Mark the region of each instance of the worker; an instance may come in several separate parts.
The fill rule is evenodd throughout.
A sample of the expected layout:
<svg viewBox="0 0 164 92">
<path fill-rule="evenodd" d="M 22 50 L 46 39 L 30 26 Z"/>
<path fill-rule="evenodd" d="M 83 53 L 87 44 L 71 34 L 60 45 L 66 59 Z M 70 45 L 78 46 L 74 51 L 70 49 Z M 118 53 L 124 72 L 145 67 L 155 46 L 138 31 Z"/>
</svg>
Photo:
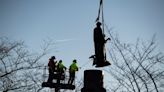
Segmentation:
<svg viewBox="0 0 164 92">
<path fill-rule="evenodd" d="M 48 64 L 49 74 L 48 81 L 46 82 L 52 83 L 54 75 L 54 71 L 55 72 L 57 68 L 56 65 L 57 61 L 54 60 L 56 59 L 55 56 L 52 56 L 49 60 Z"/>
<path fill-rule="evenodd" d="M 78 60 L 74 59 L 72 64 L 70 65 L 69 70 L 69 77 L 68 84 L 69 84 L 73 85 L 71 84 L 74 82 L 75 78 L 75 72 L 78 71 L 77 61 Z"/>
<path fill-rule="evenodd" d="M 57 66 L 58 68 L 58 72 L 65 73 L 63 72 L 67 69 L 62 62 L 62 60 L 59 60 L 59 62 Z"/>
<path fill-rule="evenodd" d="M 58 74 L 57 83 L 60 83 L 60 80 L 63 76 L 64 78 L 64 73 L 67 68 L 66 68 L 62 62 L 62 60 L 59 60 L 59 62 L 57 66 L 57 72 Z"/>
<path fill-rule="evenodd" d="M 98 22 L 95 24 L 97 25 L 95 29 L 94 27 L 94 39 L 95 53 L 95 58 L 93 55 L 94 62 L 92 63 L 96 64 L 96 67 L 101 67 L 106 66 L 111 64 L 107 61 L 106 62 L 106 58 L 104 54 L 104 50 L 105 44 L 107 41 L 107 40 L 111 40 L 110 39 L 109 37 L 106 41 L 105 39 L 105 36 L 102 31 L 101 26 L 101 24 L 102 23 Z"/>
</svg>

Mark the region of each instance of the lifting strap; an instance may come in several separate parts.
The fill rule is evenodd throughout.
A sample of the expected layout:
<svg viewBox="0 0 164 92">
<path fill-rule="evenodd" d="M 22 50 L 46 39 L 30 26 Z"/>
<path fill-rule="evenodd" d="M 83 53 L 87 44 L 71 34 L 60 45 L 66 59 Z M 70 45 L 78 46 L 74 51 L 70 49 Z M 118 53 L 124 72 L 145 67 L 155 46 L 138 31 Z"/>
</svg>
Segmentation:
<svg viewBox="0 0 164 92">
<path fill-rule="evenodd" d="M 99 20 L 101 8 L 102 4 L 102 0 L 100 0 L 99 10 L 98 13 L 98 17 L 96 18 L 96 22 L 100 21 Z"/>
<path fill-rule="evenodd" d="M 102 25 L 102 29 L 103 33 L 104 36 L 104 20 L 103 7 L 103 0 L 100 0 L 99 8 L 98 13 L 98 15 L 96 19 L 96 22 L 99 22 L 100 20 L 100 16 L 102 19 L 101 18 L 102 22 L 101 21 Z M 100 15 L 101 13 L 101 17 Z"/>
</svg>

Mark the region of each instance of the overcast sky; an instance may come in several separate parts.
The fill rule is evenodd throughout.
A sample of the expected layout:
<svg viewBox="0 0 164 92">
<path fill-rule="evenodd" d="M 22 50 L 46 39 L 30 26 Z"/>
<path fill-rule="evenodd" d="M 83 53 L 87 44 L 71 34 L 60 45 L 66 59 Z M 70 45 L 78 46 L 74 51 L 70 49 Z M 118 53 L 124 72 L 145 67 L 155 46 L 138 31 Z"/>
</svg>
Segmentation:
<svg viewBox="0 0 164 92">
<path fill-rule="evenodd" d="M 54 48 L 55 48 L 50 55 L 55 55 L 58 60 L 62 59 L 67 67 L 69 66 L 73 59 L 77 59 L 80 66 L 84 65 L 85 63 L 89 61 L 88 57 L 94 53 L 93 38 L 93 29 L 95 26 L 95 20 L 97 16 L 99 4 L 99 0 L 0 0 L 0 37 L 5 36 L 13 40 L 19 41 L 21 40 L 25 42 L 29 49 L 37 52 L 44 39 L 50 38 L 54 40 L 52 41 L 57 42 Z M 120 38 L 123 42 L 134 43 L 138 37 L 145 41 L 150 40 L 155 33 L 156 35 L 156 40 L 158 44 L 158 51 L 164 51 L 164 43 L 163 39 L 164 31 L 164 0 L 104 0 L 104 14 L 105 22 L 109 28 L 113 27 L 114 29 L 111 31 L 118 33 Z M 89 62 L 87 67 L 93 68 Z M 44 58 L 46 61 L 49 57 L 48 56 Z M 47 63 L 45 61 L 45 66 Z"/>
</svg>

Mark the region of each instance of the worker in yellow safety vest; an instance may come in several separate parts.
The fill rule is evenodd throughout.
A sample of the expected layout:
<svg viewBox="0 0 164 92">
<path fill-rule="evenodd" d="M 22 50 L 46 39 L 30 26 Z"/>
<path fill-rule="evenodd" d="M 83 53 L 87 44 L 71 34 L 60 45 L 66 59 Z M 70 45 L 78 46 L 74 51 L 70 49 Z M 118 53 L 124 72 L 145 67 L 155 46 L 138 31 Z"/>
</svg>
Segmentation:
<svg viewBox="0 0 164 92">
<path fill-rule="evenodd" d="M 61 77 L 65 77 L 63 76 L 66 69 L 67 69 L 62 62 L 62 60 L 59 60 L 59 62 L 57 66 L 57 68 L 58 78 L 57 83 L 61 83 L 60 82 Z"/>
<path fill-rule="evenodd" d="M 76 59 L 74 59 L 72 64 L 70 65 L 69 70 L 69 77 L 68 84 L 71 84 L 71 86 L 74 81 L 75 77 L 75 72 L 78 71 L 78 68 Z"/>
<path fill-rule="evenodd" d="M 63 73 L 66 69 L 67 69 L 62 62 L 62 60 L 59 60 L 59 62 L 57 66 L 58 73 L 59 72 Z"/>
</svg>

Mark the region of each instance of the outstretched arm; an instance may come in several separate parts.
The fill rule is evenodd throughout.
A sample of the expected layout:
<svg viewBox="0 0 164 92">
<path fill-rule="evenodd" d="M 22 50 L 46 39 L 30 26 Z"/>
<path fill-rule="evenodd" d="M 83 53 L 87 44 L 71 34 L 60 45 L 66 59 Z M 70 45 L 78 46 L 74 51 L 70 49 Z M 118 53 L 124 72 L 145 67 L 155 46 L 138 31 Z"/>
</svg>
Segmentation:
<svg viewBox="0 0 164 92">
<path fill-rule="evenodd" d="M 108 37 L 105 41 L 105 44 L 108 40 L 112 40 L 109 38 Z"/>
</svg>

